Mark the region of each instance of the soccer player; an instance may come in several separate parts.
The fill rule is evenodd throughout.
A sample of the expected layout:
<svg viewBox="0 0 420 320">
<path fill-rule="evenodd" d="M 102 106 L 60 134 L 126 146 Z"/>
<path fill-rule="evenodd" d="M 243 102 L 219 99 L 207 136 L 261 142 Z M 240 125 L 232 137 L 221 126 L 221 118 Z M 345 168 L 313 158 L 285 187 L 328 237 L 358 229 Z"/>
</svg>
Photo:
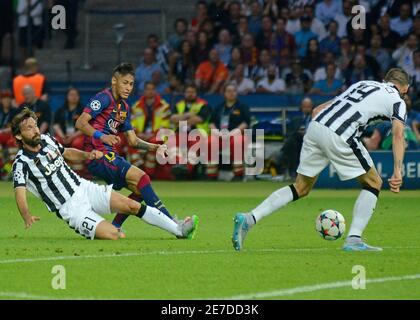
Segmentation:
<svg viewBox="0 0 420 320">
<path fill-rule="evenodd" d="M 65 148 L 49 135 L 40 134 L 40 130 L 37 124 L 37 117 L 34 112 L 26 108 L 12 119 L 12 130 L 20 149 L 13 164 L 13 177 L 16 203 L 27 228 L 40 218 L 31 214 L 27 204 L 26 191 L 28 190 L 43 201 L 49 210 L 68 223 L 69 227 L 89 239 L 110 239 L 115 240 L 123 236 L 116 227 L 99 215 L 118 211 L 137 216 L 149 224 L 157 226 L 181 238 L 191 237 L 194 231 L 193 219 L 186 220 L 182 223 L 177 223 L 155 208 L 143 205 L 112 190 L 112 186 L 101 186 L 81 178 L 69 167 L 65 161 L 101 159 L 103 155 L 102 151 L 93 150 L 86 152 L 71 148 Z"/>
<path fill-rule="evenodd" d="M 360 136 L 369 122 L 380 119 L 392 119 L 394 168 L 393 175 L 388 181 L 392 192 L 398 193 L 402 184 L 402 171 L 404 151 L 404 125 L 406 118 L 406 105 L 402 97 L 408 91 L 410 80 L 408 74 L 401 69 L 395 68 L 388 70 L 383 83 L 372 81 L 361 81 L 352 85 L 344 93 L 314 109 L 313 116 L 304 139 L 295 183 L 274 192 L 256 208 L 247 214 L 240 213 L 235 216 L 232 241 L 235 250 L 241 250 L 244 244 L 244 240 L 249 230 L 262 219 L 289 203 L 295 201 L 308 195 L 315 183 L 320 172 L 330 163 L 334 166 L 341 180 L 357 179 L 361 184 L 363 188 L 354 206 L 352 223 L 347 238 L 343 247 L 344 251 L 382 251 L 382 248 L 374 247 L 366 244 L 362 239 L 362 234 L 368 223 L 374 211 L 382 184 L 382 181 L 374 166 L 372 159 L 360 140 Z"/>
<path fill-rule="evenodd" d="M 171 215 L 152 188 L 149 176 L 145 172 L 129 163 L 115 151 L 120 142 L 119 133 L 124 133 L 130 147 L 155 151 L 164 157 L 167 146 L 147 142 L 139 138 L 132 127 L 130 119 L 130 108 L 125 101 L 132 92 L 134 85 L 134 69 L 132 65 L 127 63 L 122 63 L 114 68 L 112 75 L 112 86 L 97 94 L 91 99 L 76 123 L 76 128 L 82 131 L 85 136 L 84 150 L 89 151 L 96 149 L 104 153 L 104 157 L 97 159 L 92 159 L 88 165 L 88 169 L 93 175 L 103 179 L 108 184 L 112 184 L 115 191 L 126 187 L 133 193 L 128 197 L 140 203 L 143 199 L 148 206 L 155 207 L 172 219 Z M 117 214 L 113 221 L 113 225 L 120 228 L 129 215 Z M 198 216 L 191 216 L 195 229 L 198 223 Z"/>
</svg>

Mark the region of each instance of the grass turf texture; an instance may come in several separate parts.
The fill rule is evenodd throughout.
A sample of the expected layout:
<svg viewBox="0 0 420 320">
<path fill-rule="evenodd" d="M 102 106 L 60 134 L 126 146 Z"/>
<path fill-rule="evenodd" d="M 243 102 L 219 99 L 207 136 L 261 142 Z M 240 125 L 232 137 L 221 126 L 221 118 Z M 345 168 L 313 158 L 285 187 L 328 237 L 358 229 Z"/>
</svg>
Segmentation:
<svg viewBox="0 0 420 320">
<path fill-rule="evenodd" d="M 181 217 L 195 213 L 200 216 L 200 225 L 195 241 L 177 240 L 172 236 L 133 217 L 128 220 L 124 226 L 128 238 L 117 241 L 89 241 L 76 234 L 62 221 L 46 210 L 42 202 L 31 196 L 29 200 L 31 212 L 42 217 L 30 230 L 25 230 L 14 201 L 12 185 L 0 182 L 0 299 L 27 298 L 49 298 L 68 299 L 81 298 L 104 299 L 185 299 L 226 297 L 352 280 L 352 266 L 359 265 L 365 266 L 367 279 L 420 274 L 420 251 L 419 234 L 420 220 L 417 191 L 404 191 L 397 196 L 386 190 L 381 194 L 377 209 L 365 234 L 369 244 L 383 246 L 384 252 L 368 252 L 348 253 L 340 250 L 344 239 L 333 242 L 323 240 L 315 231 L 315 218 L 322 210 L 330 208 L 337 210 L 345 216 L 348 231 L 354 201 L 358 194 L 357 190 L 336 191 L 330 190 L 316 190 L 307 198 L 294 203 L 262 221 L 249 233 L 243 252 L 234 252 L 230 240 L 233 226 L 232 217 L 237 212 L 250 210 L 280 185 L 268 182 L 232 183 L 208 183 L 186 182 L 179 183 L 155 182 L 154 187 L 170 211 Z M 365 290 L 354 290 L 349 286 L 283 295 L 268 297 L 275 299 L 420 299 L 420 278 L 409 280 L 367 284 Z M 54 265 L 64 265 L 66 272 L 66 290 L 52 290 L 51 282 L 54 276 L 51 272 Z M 28 261 L 16 259 L 45 258 L 50 260 Z"/>
</svg>

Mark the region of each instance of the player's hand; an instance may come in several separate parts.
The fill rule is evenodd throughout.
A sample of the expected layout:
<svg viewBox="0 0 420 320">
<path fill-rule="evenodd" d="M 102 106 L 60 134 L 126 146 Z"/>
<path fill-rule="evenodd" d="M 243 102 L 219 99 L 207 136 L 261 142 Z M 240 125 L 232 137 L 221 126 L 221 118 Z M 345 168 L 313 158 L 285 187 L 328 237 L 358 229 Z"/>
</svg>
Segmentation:
<svg viewBox="0 0 420 320">
<path fill-rule="evenodd" d="M 28 229 L 32 226 L 35 222 L 40 220 L 40 218 L 36 216 L 29 215 L 24 217 L 25 228 Z"/>
<path fill-rule="evenodd" d="M 109 145 L 112 146 L 116 145 L 120 143 L 120 138 L 118 136 L 112 135 L 104 135 L 99 139 L 104 143 Z"/>
<path fill-rule="evenodd" d="M 168 148 L 166 144 L 161 144 L 163 145 L 156 145 L 157 147 L 156 151 L 157 155 L 162 156 L 160 157 L 165 158 L 168 154 Z"/>
<path fill-rule="evenodd" d="M 94 160 L 101 159 L 103 157 L 103 153 L 100 151 L 96 150 L 92 150 L 89 154 L 89 160 Z"/>
<path fill-rule="evenodd" d="M 390 186 L 390 190 L 395 193 L 399 193 L 401 185 L 402 185 L 402 180 L 401 173 L 399 172 L 394 172 L 394 173 L 390 179 L 388 179 L 389 184 Z"/>
</svg>

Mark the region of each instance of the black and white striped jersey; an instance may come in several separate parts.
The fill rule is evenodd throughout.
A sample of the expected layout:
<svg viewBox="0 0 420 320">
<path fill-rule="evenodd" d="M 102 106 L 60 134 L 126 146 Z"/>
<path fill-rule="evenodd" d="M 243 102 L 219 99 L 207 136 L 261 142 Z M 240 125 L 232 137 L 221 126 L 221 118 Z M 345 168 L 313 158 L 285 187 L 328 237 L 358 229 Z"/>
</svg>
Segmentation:
<svg viewBox="0 0 420 320">
<path fill-rule="evenodd" d="M 24 187 L 45 203 L 49 211 L 56 212 L 67 200 L 71 198 L 80 185 L 82 180 L 66 163 L 62 155 L 64 151 L 63 146 L 57 142 L 54 138 L 48 135 L 41 135 L 41 143 L 42 149 L 36 153 L 23 149 L 18 152 L 13 165 L 13 175 L 14 187 Z"/>
<path fill-rule="evenodd" d="M 406 121 L 406 105 L 395 86 L 391 83 L 382 83 L 374 81 L 361 81 L 352 85 L 344 92 L 340 95 L 336 97 L 331 105 L 320 112 L 313 120 L 318 122 L 328 127 L 345 140 L 350 143 L 359 138 L 367 126 L 372 122 L 378 120 L 398 120 L 404 122 Z"/>
</svg>

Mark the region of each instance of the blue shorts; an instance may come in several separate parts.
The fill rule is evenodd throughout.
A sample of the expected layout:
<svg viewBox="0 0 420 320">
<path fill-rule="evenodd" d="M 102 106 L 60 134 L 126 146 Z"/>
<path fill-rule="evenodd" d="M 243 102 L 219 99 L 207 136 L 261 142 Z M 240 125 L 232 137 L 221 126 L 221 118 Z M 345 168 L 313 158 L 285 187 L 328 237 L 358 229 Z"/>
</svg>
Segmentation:
<svg viewBox="0 0 420 320">
<path fill-rule="evenodd" d="M 100 159 L 91 161 L 88 165 L 88 169 L 91 174 L 99 178 L 102 178 L 108 184 L 113 184 L 113 189 L 118 190 L 127 187 L 126 175 L 131 165 L 127 160 L 113 152 L 109 152 Z"/>
</svg>

